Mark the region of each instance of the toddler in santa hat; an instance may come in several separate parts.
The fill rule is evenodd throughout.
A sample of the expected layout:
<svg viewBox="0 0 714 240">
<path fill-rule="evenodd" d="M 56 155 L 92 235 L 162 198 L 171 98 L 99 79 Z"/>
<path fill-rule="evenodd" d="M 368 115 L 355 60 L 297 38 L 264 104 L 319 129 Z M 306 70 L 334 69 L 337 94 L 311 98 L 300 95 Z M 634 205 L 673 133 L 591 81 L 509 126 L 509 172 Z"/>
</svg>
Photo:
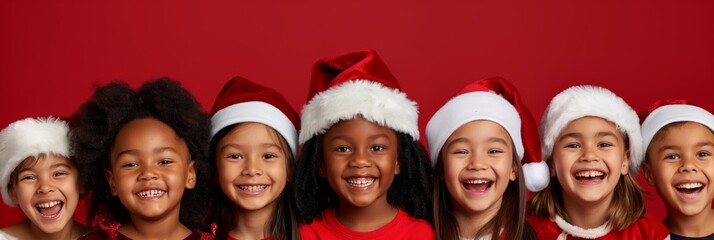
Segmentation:
<svg viewBox="0 0 714 240">
<path fill-rule="evenodd" d="M 503 78 L 489 78 L 476 81 L 468 85 L 436 112 L 427 125 L 426 132 L 432 166 L 435 166 L 433 195 L 434 203 L 434 222 L 438 239 L 507 239 L 511 240 L 536 239 L 536 233 L 525 220 L 526 186 L 535 192 L 548 184 L 548 166 L 540 160 L 540 145 L 535 121 L 521 100 L 516 88 Z"/>
<path fill-rule="evenodd" d="M 663 100 L 657 102 L 647 110 L 642 113 L 643 121 L 641 127 L 642 134 L 646 148 L 643 172 L 649 184 L 654 185 L 665 204 L 667 211 L 667 216 L 663 223 L 669 228 L 672 239 L 714 239 L 714 210 L 711 203 L 714 198 L 714 115 L 702 108 L 689 104 L 683 100 Z"/>
<path fill-rule="evenodd" d="M 434 233 L 429 219 L 430 168 L 426 154 L 419 143 L 418 114 L 416 103 L 410 100 L 400 89 L 397 81 L 374 51 L 367 50 L 319 60 L 314 66 L 308 102 L 303 108 L 299 141 L 302 145 L 295 182 L 299 221 L 305 223 L 300 227 L 301 239 L 434 239 Z"/>
<path fill-rule="evenodd" d="M 69 128 L 66 122 L 57 118 L 49 117 L 47 118 L 28 118 L 14 122 L 0 132 L 0 186 L 4 203 L 9 206 L 18 206 L 29 219 L 22 222 L 0 229 L 0 239 L 76 239 L 88 232 L 89 228 L 73 220 L 74 213 L 80 199 L 81 191 L 79 184 L 80 175 L 75 162 L 70 156 L 69 145 Z"/>
<path fill-rule="evenodd" d="M 540 127 L 543 159 L 548 163 L 552 178 L 549 185 L 542 191 L 532 194 L 529 211 L 533 214 L 529 219 L 532 226 L 538 230 L 539 239 L 669 239 L 668 230 L 654 217 L 646 213 L 643 201 L 643 191 L 634 179 L 642 159 L 643 144 L 637 115 L 625 101 L 605 88 L 593 86 L 576 86 L 567 89 L 554 97 L 543 115 Z"/>
<path fill-rule="evenodd" d="M 300 121 L 297 113 L 279 92 L 240 77 L 236 77 L 225 84 L 218 96 L 211 111 L 212 133 L 210 148 L 210 161 L 218 183 L 210 218 L 218 225 L 216 239 L 282 239 L 289 240 L 298 238 L 298 224 L 294 211 L 295 207 L 292 185 L 298 146 L 297 137 Z"/>
</svg>

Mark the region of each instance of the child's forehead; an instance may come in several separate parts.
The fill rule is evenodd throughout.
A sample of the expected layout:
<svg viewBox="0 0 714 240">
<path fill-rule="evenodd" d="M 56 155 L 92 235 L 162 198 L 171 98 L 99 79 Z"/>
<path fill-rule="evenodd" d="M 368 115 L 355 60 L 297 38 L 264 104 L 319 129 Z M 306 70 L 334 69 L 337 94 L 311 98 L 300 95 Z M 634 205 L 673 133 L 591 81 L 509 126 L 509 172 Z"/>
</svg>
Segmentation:
<svg viewBox="0 0 714 240">
<path fill-rule="evenodd" d="M 559 135 L 562 136 L 567 134 L 576 133 L 596 132 L 603 131 L 610 131 L 614 133 L 619 137 L 624 137 L 625 133 L 621 131 L 619 126 L 613 122 L 607 119 L 599 117 L 593 116 L 585 116 L 571 121 L 565 126 Z"/>
<path fill-rule="evenodd" d="M 30 156 L 25 159 L 16 167 L 16 171 L 36 170 L 45 169 L 50 169 L 60 167 L 66 167 L 73 168 L 74 164 L 66 157 L 50 153 L 44 153 L 37 156 Z"/>
<path fill-rule="evenodd" d="M 697 136 L 710 139 L 714 137 L 714 131 L 706 126 L 700 123 L 692 121 L 681 121 L 679 122 L 674 122 L 666 125 L 657 131 L 657 133 L 653 140 L 654 141 L 663 141 L 669 136 L 685 136 L 688 138 L 696 137 Z"/>
</svg>

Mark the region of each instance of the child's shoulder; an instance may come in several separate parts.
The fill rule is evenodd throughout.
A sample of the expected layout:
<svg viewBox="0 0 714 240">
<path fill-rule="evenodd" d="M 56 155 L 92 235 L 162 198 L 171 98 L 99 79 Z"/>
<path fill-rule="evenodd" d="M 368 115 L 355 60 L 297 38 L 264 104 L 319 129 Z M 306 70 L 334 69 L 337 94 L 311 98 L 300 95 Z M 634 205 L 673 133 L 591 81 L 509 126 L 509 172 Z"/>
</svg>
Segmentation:
<svg viewBox="0 0 714 240">
<path fill-rule="evenodd" d="M 645 214 L 645 215 L 629 226 L 621 231 L 621 236 L 627 239 L 664 239 L 669 237 L 669 230 L 663 225 L 661 221 L 654 216 L 650 214 Z"/>
<path fill-rule="evenodd" d="M 303 224 L 299 226 L 301 239 L 369 239 L 373 240 L 378 239 L 434 239 L 435 235 L 432 225 L 427 221 L 413 217 L 401 209 L 398 209 L 397 215 L 391 222 L 384 226 L 371 232 L 357 232 L 347 228 L 338 221 L 334 213 L 334 209 L 328 209 L 322 212 L 321 217 L 315 218 L 310 224 Z"/>
<path fill-rule="evenodd" d="M 526 220 L 531 226 L 535 231 L 537 233 L 538 239 L 556 239 L 560 235 L 562 231 L 555 222 L 548 218 L 540 216 L 534 215 L 528 215 Z"/>
<path fill-rule="evenodd" d="M 433 227 L 428 221 L 414 217 L 410 215 L 399 207 L 399 211 L 396 218 L 392 221 L 396 223 L 394 227 L 396 237 L 397 236 L 402 236 L 406 239 L 434 239 L 435 235 Z"/>
</svg>

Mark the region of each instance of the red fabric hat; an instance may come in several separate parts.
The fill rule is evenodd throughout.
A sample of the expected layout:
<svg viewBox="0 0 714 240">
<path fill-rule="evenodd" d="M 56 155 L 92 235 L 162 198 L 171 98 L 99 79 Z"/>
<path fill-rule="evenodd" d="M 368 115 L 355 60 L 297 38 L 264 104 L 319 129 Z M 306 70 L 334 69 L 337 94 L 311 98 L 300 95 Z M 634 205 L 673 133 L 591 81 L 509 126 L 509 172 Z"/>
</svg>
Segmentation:
<svg viewBox="0 0 714 240">
<path fill-rule="evenodd" d="M 292 150 L 293 156 L 297 156 L 298 145 L 297 142 L 297 133 L 300 126 L 300 119 L 297 113 L 281 94 L 276 91 L 246 79 L 237 76 L 226 83 L 217 97 L 211 110 L 212 132 L 212 137 L 222 129 L 231 125 L 244 122 L 256 122 L 264 124 L 274 129 L 283 136 Z"/>
<path fill-rule="evenodd" d="M 640 113 L 640 118 L 642 121 L 641 130 L 645 148 L 645 151 L 649 146 L 652 139 L 661 128 L 671 123 L 684 121 L 695 122 L 703 125 L 714 131 L 714 115 L 706 110 L 687 102 L 686 100 L 676 100 L 664 99 L 656 102 L 649 108 Z M 644 160 L 646 154 L 646 151 L 641 154 Z"/>
<path fill-rule="evenodd" d="M 517 155 L 523 166 L 524 176 L 527 188 L 531 191 L 540 191 L 549 184 L 549 172 L 547 164 L 541 160 L 541 147 L 536 124 L 530 112 L 523 103 L 517 90 L 512 84 L 500 77 L 495 77 L 476 81 L 463 88 L 460 92 L 437 111 L 427 124 L 426 132 L 432 165 L 434 167 L 443 146 L 450 135 L 461 126 L 469 122 L 477 120 L 489 120 L 501 125 L 509 134 L 513 140 Z"/>
<path fill-rule="evenodd" d="M 324 133 L 329 127 L 341 120 L 348 120 L 360 115 L 367 120 L 409 135 L 418 141 L 419 133 L 417 122 L 418 114 L 416 103 L 412 101 L 400 90 L 398 82 L 374 50 L 365 50 L 320 60 L 314 64 L 307 104 L 302 109 L 302 128 L 299 138 L 300 145 L 304 143 L 314 136 Z"/>
</svg>

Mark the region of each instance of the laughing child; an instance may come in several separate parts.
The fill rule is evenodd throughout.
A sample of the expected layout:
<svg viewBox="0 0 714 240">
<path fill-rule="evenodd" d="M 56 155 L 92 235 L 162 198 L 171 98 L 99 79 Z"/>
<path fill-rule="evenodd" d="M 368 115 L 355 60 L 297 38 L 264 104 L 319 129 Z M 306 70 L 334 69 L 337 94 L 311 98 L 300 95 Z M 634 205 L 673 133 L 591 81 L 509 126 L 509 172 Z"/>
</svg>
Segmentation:
<svg viewBox="0 0 714 240">
<path fill-rule="evenodd" d="M 70 157 L 68 127 L 65 121 L 53 117 L 48 118 L 28 118 L 14 122 L 0 132 L 0 186 L 4 203 L 10 206 L 18 206 L 29 219 L 17 224 L 0 229 L 0 239 L 76 239 L 88 232 L 88 228 L 73 220 L 74 213 L 80 198 L 79 176 L 76 163 Z"/>
<path fill-rule="evenodd" d="M 642 114 L 644 119 L 641 128 L 646 150 L 646 155 L 643 171 L 648 183 L 655 186 L 665 205 L 668 214 L 663 223 L 669 228 L 672 240 L 687 239 L 699 239 L 714 240 L 714 209 L 712 209 L 712 200 L 714 200 L 714 138 L 714 115 L 703 109 L 680 100 L 664 100 L 656 103 Z"/>
</svg>

